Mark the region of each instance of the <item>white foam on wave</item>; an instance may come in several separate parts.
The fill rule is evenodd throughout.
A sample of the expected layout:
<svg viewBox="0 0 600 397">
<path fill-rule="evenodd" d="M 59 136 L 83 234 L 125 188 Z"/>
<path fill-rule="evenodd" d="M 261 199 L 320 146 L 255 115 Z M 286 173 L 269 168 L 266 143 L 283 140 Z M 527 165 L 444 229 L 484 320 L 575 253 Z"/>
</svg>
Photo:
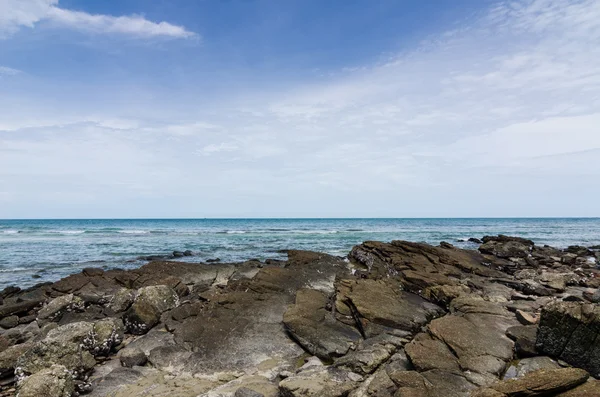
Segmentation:
<svg viewBox="0 0 600 397">
<path fill-rule="evenodd" d="M 124 234 L 146 234 L 150 232 L 143 230 L 122 230 L 118 232 Z"/>
<path fill-rule="evenodd" d="M 248 233 L 246 231 L 232 230 L 231 231 L 227 231 L 226 234 L 244 234 Z"/>
<path fill-rule="evenodd" d="M 17 230 L 16 230 L 5 230 L 4 229 L 3 234 L 17 234 L 21 232 Z"/>
</svg>

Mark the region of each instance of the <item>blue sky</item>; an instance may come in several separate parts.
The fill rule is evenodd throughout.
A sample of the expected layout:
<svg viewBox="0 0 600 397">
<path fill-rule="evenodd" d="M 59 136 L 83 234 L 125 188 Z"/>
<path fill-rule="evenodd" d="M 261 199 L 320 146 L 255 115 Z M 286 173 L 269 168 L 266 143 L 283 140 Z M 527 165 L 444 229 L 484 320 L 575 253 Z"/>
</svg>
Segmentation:
<svg viewBox="0 0 600 397">
<path fill-rule="evenodd" d="M 326 1 L 309 0 L 263 1 L 244 0 L 162 1 L 0 0 L 0 218 L 125 217 L 310 217 L 599 216 L 597 198 L 600 193 L 600 39 L 600 2 L 592 0 Z"/>
</svg>

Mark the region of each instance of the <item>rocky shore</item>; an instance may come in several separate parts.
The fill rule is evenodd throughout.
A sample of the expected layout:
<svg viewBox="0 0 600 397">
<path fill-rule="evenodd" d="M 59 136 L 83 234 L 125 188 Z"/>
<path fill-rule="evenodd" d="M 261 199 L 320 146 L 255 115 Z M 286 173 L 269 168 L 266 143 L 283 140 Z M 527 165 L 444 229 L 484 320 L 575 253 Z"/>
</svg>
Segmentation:
<svg viewBox="0 0 600 397">
<path fill-rule="evenodd" d="M 155 260 L 136 270 L 106 270 L 91 268 L 56 282 L 22 290 L 11 286 L 0 293 L 0 396 L 40 397 L 103 396 L 307 397 L 435 397 L 600 396 L 600 271 L 597 266 L 600 254 L 596 249 L 576 246 L 561 250 L 513 237 L 491 235 L 482 239 L 478 250 L 462 250 L 444 242 L 437 246 L 402 241 L 364 243 L 353 248 L 347 258 L 302 251 L 288 251 L 287 261 L 199 264 Z"/>
</svg>

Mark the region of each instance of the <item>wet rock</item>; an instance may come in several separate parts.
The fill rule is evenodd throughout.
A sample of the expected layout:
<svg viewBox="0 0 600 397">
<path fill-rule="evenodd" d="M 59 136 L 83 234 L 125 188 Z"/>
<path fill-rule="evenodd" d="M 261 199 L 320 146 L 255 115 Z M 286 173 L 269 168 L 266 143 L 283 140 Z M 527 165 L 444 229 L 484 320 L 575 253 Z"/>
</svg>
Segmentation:
<svg viewBox="0 0 600 397">
<path fill-rule="evenodd" d="M 9 315 L 25 313 L 35 308 L 43 302 L 43 300 L 39 299 L 37 300 L 31 300 L 9 304 L 5 302 L 5 303 L 0 306 L 0 317 L 11 316 Z"/>
<path fill-rule="evenodd" d="M 71 397 L 75 391 L 75 386 L 72 377 L 67 368 L 61 365 L 53 365 L 50 367 L 42 370 L 20 382 L 18 396 L 21 397 Z"/>
<path fill-rule="evenodd" d="M 176 258 L 180 258 L 185 256 L 184 252 L 180 251 L 173 251 L 172 256 L 172 257 Z"/>
<path fill-rule="evenodd" d="M 85 307 L 84 301 L 80 298 L 71 294 L 67 294 L 56 298 L 51 301 L 38 312 L 38 323 L 44 323 L 50 321 L 59 321 L 65 313 L 73 311 L 84 311 Z"/>
<path fill-rule="evenodd" d="M 482 244 L 483 242 L 483 241 L 477 238 L 472 238 L 474 237 L 470 238 L 469 237 L 468 241 L 474 243 L 478 244 Z"/>
<path fill-rule="evenodd" d="M 545 356 L 538 356 L 536 357 L 526 358 L 512 363 L 510 367 L 507 370 L 503 377 L 503 380 L 513 379 L 516 378 L 520 378 L 531 372 L 537 371 L 543 369 L 558 369 L 562 367 L 554 360 L 549 357 Z"/>
<path fill-rule="evenodd" d="M 135 348 L 131 348 L 127 349 L 124 349 L 119 356 L 120 361 L 123 366 L 130 368 L 134 366 L 141 366 L 145 365 L 147 361 L 147 357 L 145 353 L 141 349 Z"/>
<path fill-rule="evenodd" d="M 283 322 L 287 330 L 300 345 L 312 354 L 326 360 L 345 355 L 349 350 L 357 345 L 361 337 L 360 333 L 352 327 L 336 321 L 335 317 L 326 308 L 329 299 L 322 291 L 307 289 L 299 289 L 296 295 L 296 302 L 284 313 Z"/>
<path fill-rule="evenodd" d="M 562 368 L 560 369 L 541 370 L 529 373 L 522 378 L 502 381 L 494 384 L 487 388 L 478 391 L 472 394 L 473 397 L 481 397 L 494 396 L 493 391 L 499 393 L 498 396 L 510 397 L 525 396 L 549 396 L 572 389 L 588 380 L 589 375 L 586 371 L 576 368 Z"/>
<path fill-rule="evenodd" d="M 600 377 L 600 339 L 598 335 L 600 331 L 600 306 L 593 304 L 587 304 L 576 302 L 555 302 L 544 307 L 542 311 L 536 343 L 536 348 L 541 352 L 554 357 L 559 358 L 574 366 L 588 370 L 594 377 Z"/>
<path fill-rule="evenodd" d="M 160 321 L 160 316 L 164 311 L 175 308 L 179 304 L 179 300 L 178 296 L 172 288 L 164 285 L 156 285 L 154 286 L 144 287 L 139 289 L 134 302 L 124 315 L 123 318 L 126 330 L 130 333 L 140 335 L 145 333 Z"/>
</svg>

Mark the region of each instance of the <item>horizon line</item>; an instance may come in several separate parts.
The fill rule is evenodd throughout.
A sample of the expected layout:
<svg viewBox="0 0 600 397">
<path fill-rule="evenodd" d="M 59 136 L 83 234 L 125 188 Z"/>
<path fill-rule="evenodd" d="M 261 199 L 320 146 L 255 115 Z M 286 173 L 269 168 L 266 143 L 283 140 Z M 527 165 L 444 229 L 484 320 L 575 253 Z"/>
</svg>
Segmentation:
<svg viewBox="0 0 600 397">
<path fill-rule="evenodd" d="M 600 216 L 495 216 L 473 217 L 464 217 L 459 216 L 455 217 L 184 217 L 180 218 L 174 217 L 170 217 L 148 218 L 144 217 L 122 218 L 105 217 L 77 218 L 0 218 L 0 221 L 65 221 L 88 220 L 395 220 L 419 220 L 462 219 L 600 219 Z"/>
</svg>

